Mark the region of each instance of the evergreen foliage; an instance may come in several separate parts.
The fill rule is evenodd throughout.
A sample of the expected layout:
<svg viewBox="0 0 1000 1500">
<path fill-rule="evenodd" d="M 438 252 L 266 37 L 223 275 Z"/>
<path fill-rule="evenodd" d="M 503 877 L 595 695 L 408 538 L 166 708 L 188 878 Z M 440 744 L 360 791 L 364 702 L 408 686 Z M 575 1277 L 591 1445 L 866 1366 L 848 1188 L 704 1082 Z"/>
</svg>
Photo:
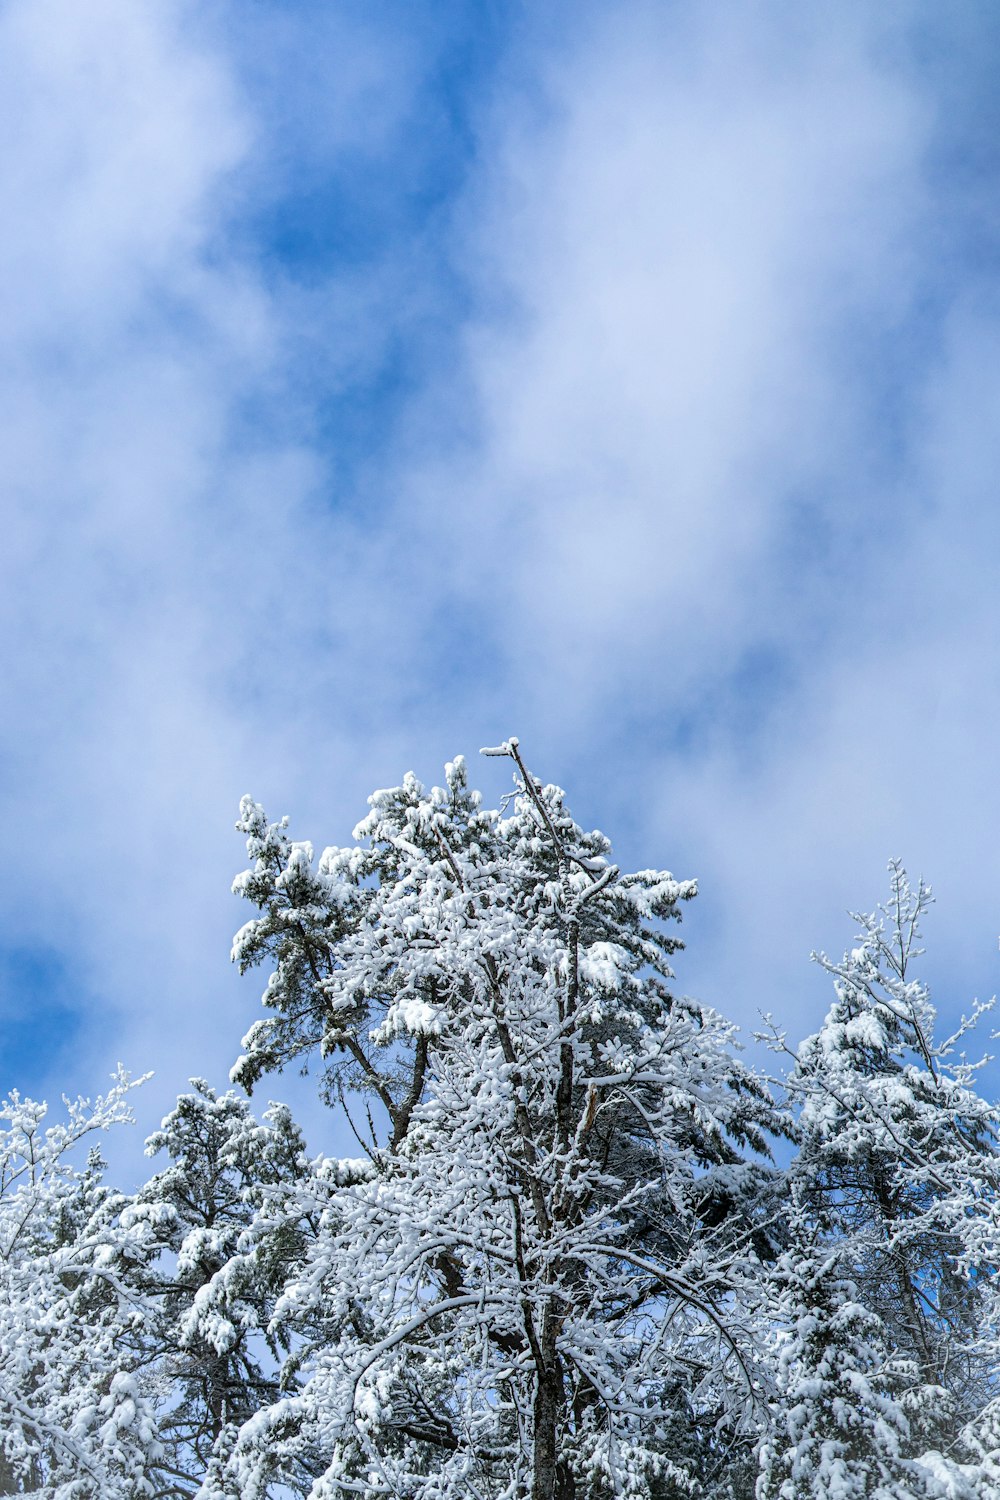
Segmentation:
<svg viewBox="0 0 1000 1500">
<path fill-rule="evenodd" d="M 151 1461 L 158 1495 L 184 1497 L 196 1491 L 238 1429 L 279 1395 L 278 1370 L 292 1349 L 292 1337 L 273 1313 L 289 1273 L 302 1261 L 312 1228 L 307 1217 L 287 1207 L 308 1171 L 301 1135 L 284 1106 L 272 1106 L 258 1124 L 245 1101 L 232 1093 L 220 1097 L 202 1080 L 195 1080 L 147 1144 L 147 1155 L 167 1154 L 170 1163 L 143 1186 L 123 1216 L 128 1225 L 143 1224 L 149 1253 L 142 1272 L 132 1270 L 151 1312 L 139 1338 L 159 1395 L 158 1434 L 162 1452 Z"/>
<path fill-rule="evenodd" d="M 926 987 L 916 975 L 921 923 L 931 899 L 927 886 L 912 888 L 900 864 L 893 862 L 889 901 L 871 914 L 853 918 L 861 926 L 856 945 L 839 963 L 816 956 L 834 980 L 835 999 L 821 1029 L 799 1047 L 787 1084 L 796 1114 L 798 1151 L 788 1175 L 796 1252 L 779 1301 L 796 1335 L 781 1353 L 785 1379 L 784 1426 L 794 1425 L 793 1470 L 815 1446 L 844 1470 L 817 1462 L 817 1493 L 887 1495 L 934 1493 L 943 1473 L 963 1484 L 964 1460 L 971 1458 L 994 1383 L 995 1355 L 978 1336 L 993 1304 L 994 1235 L 981 1229 L 992 1222 L 998 1170 L 995 1109 L 974 1088 L 976 1069 L 958 1048 L 983 1008 L 941 1044 L 935 1039 L 935 1013 Z M 845 1381 L 856 1393 L 854 1407 L 844 1404 Z M 802 1406 L 802 1390 L 813 1391 L 814 1399 Z"/>
<path fill-rule="evenodd" d="M 982 1006 L 943 1043 L 917 965 L 929 891 L 892 864 L 890 894 L 840 963 L 819 956 L 835 987 L 824 1025 L 795 1049 L 776 1028 L 769 1040 L 790 1059 L 782 1104 L 738 1055 L 733 1025 L 673 988 L 678 919 L 696 887 L 661 870 L 620 871 L 605 837 L 574 822 L 561 790 L 533 777 L 514 739 L 486 752 L 513 762 L 515 790 L 498 811 L 485 810 L 459 758 L 429 791 L 413 777 L 375 794 L 351 844 L 319 855 L 245 798 L 239 819 L 251 862 L 235 886 L 256 910 L 233 944 L 241 968 L 268 967 L 263 1016 L 249 1031 L 232 1077 L 248 1091 L 289 1064 L 318 1070 L 321 1096 L 354 1133 L 354 1155 L 309 1157 L 288 1109 L 274 1104 L 257 1120 L 246 1098 L 196 1079 L 147 1144 L 160 1167 L 131 1198 L 108 1189 L 99 1153 L 73 1160 L 94 1133 L 128 1119 L 126 1078 L 92 1106 L 78 1100 L 62 1124 L 47 1124 L 44 1106 L 12 1096 L 0 1113 L 0 1492 L 57 1500 L 344 1500 L 949 1500 L 1000 1500 L 998 1118 L 962 1048 Z"/>
<path fill-rule="evenodd" d="M 120 1258 L 144 1255 L 142 1241 L 124 1231 L 117 1215 L 122 1201 L 102 1185 L 100 1154 L 92 1150 L 82 1170 L 71 1158 L 94 1134 L 130 1119 L 127 1078 L 119 1074 L 111 1091 L 92 1105 L 82 1099 L 68 1105 L 66 1120 L 46 1125 L 47 1107 L 13 1093 L 0 1107 L 0 1469 L 6 1493 L 44 1495 L 49 1500 L 74 1500 L 79 1495 L 121 1500 L 155 1494 L 147 1479 L 147 1459 L 158 1450 L 154 1408 L 128 1348 L 132 1332 L 143 1326 L 149 1313 L 140 1295 L 119 1273 Z"/>
<path fill-rule="evenodd" d="M 669 959 L 680 943 L 669 927 L 695 887 L 656 870 L 624 875 L 609 861 L 609 842 L 572 821 L 560 790 L 534 780 L 513 741 L 500 749 L 517 764 L 517 793 L 507 813 L 485 812 L 460 760 L 447 767 L 446 786 L 426 792 L 414 778 L 376 796 L 351 848 L 326 850 L 314 871 L 311 850 L 246 802 L 242 821 L 254 865 L 237 883 L 262 911 L 236 939 L 240 962 L 275 961 L 264 1003 L 276 1013 L 253 1028 L 235 1075 L 245 1081 L 315 1048 L 323 1055 L 328 1098 L 367 1092 L 373 1103 L 355 1123 L 363 1158 L 348 1166 L 332 1229 L 318 1238 L 303 1280 L 288 1293 L 297 1308 L 334 1310 L 340 1337 L 315 1350 L 303 1392 L 277 1409 L 331 1451 L 316 1497 L 357 1491 L 421 1497 L 447 1493 L 538 1497 L 651 1493 L 699 1483 L 686 1454 L 667 1451 L 661 1435 L 683 1401 L 691 1427 L 738 1435 L 752 1428 L 761 1279 L 753 1210 L 769 1177 L 757 1154 L 781 1122 L 763 1086 L 731 1053 L 732 1028 L 713 1012 L 671 993 Z M 244 1491 L 278 1449 L 259 1423 L 233 1453 L 231 1493 Z"/>
</svg>

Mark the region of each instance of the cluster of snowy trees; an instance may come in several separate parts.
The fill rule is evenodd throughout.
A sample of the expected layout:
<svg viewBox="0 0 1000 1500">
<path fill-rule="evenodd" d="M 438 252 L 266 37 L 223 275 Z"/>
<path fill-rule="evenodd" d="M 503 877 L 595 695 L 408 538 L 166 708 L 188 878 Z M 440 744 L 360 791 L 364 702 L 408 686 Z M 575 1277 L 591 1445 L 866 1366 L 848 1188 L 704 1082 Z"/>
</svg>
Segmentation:
<svg viewBox="0 0 1000 1500">
<path fill-rule="evenodd" d="M 677 920 L 696 887 L 660 871 L 621 872 L 605 837 L 575 824 L 558 789 L 533 778 L 514 739 L 489 752 L 514 761 L 515 791 L 500 811 L 486 811 L 458 759 L 430 792 L 413 779 L 374 795 L 350 846 L 315 853 L 246 798 L 240 814 L 251 862 L 236 886 L 256 910 L 235 940 L 236 961 L 268 968 L 264 1018 L 251 1028 L 232 1078 L 247 1091 L 288 1064 L 308 1064 L 357 1142 L 352 1158 L 310 1157 L 287 1108 L 254 1115 L 246 1097 L 195 1081 L 147 1145 L 160 1169 L 132 1196 L 111 1190 L 91 1139 L 128 1116 L 128 1080 L 51 1126 L 42 1106 L 12 1095 L 0 1115 L 0 1493 L 94 1500 L 268 1500 L 357 1496 L 423 1500 L 826 1500 L 1000 1497 L 1000 1122 L 962 1048 L 977 1014 L 944 1041 L 915 964 L 928 891 L 891 866 L 891 894 L 831 973 L 834 1001 L 820 1030 L 794 1051 L 776 1028 L 768 1040 L 786 1064 L 780 1088 L 741 1062 L 729 1022 L 670 987 Z"/>
</svg>

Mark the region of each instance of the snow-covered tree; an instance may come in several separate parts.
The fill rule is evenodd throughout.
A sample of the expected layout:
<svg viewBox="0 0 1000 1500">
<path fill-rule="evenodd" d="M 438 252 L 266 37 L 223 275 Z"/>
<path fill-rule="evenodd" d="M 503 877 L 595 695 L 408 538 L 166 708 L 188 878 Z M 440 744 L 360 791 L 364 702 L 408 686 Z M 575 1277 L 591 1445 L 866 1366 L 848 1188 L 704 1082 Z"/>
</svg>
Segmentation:
<svg viewBox="0 0 1000 1500">
<path fill-rule="evenodd" d="M 963 1041 L 982 1008 L 941 1044 L 927 987 L 914 974 L 929 892 L 893 864 L 891 894 L 839 964 L 820 956 L 836 994 L 823 1026 L 793 1054 L 787 1115 L 734 1053 L 732 1026 L 671 987 L 677 921 L 695 886 L 658 870 L 622 873 L 604 836 L 575 824 L 558 789 L 535 780 L 513 739 L 491 752 L 515 763 L 515 790 L 498 811 L 485 810 L 459 759 L 429 792 L 414 779 L 375 794 L 350 846 L 315 854 L 245 798 L 240 821 L 252 862 L 236 886 L 257 907 L 233 950 L 243 968 L 269 963 L 264 1016 L 249 1032 L 233 1076 L 248 1087 L 288 1064 L 319 1068 L 323 1095 L 355 1132 L 355 1155 L 309 1159 L 288 1110 L 274 1104 L 258 1122 L 246 1100 L 196 1079 L 147 1144 L 165 1163 L 131 1199 L 108 1189 L 98 1151 L 79 1159 L 95 1132 L 128 1118 L 127 1080 L 50 1126 L 44 1107 L 14 1095 L 0 1109 L 0 1492 L 56 1500 L 335 1500 L 618 1500 L 1000 1500 L 1000 1159 L 997 1109 L 982 1098 Z M 797 1140 L 796 1158 L 780 1173 L 767 1157 L 775 1131 Z"/>
<path fill-rule="evenodd" d="M 129 1119 L 127 1078 L 120 1074 L 110 1092 L 92 1105 L 82 1099 L 67 1105 L 65 1120 L 46 1126 L 46 1107 L 14 1093 L 0 1107 L 0 1448 L 6 1492 L 57 1500 L 130 1500 L 155 1494 L 149 1474 L 159 1452 L 154 1411 L 128 1349 L 128 1334 L 142 1326 L 149 1310 L 122 1272 L 122 1263 L 146 1254 L 141 1235 L 124 1232 L 118 1216 L 122 1201 L 103 1186 L 99 1155 L 93 1152 L 83 1167 L 72 1159 L 96 1133 Z"/>
<path fill-rule="evenodd" d="M 291 1272 L 301 1263 L 310 1231 L 309 1221 L 286 1205 L 309 1170 L 300 1133 L 284 1106 L 272 1106 L 258 1123 L 245 1100 L 230 1092 L 220 1097 L 204 1080 L 192 1079 L 192 1091 L 183 1095 L 147 1143 L 147 1155 L 167 1154 L 170 1162 L 142 1187 L 122 1215 L 128 1226 L 143 1225 L 149 1258 L 130 1272 L 149 1312 L 135 1339 L 144 1352 L 158 1399 L 158 1434 L 162 1450 L 155 1468 L 158 1496 L 191 1496 L 220 1457 L 234 1431 L 279 1396 L 277 1371 L 291 1344 L 273 1315 L 276 1299 Z"/>
<path fill-rule="evenodd" d="M 856 1285 L 850 1280 L 846 1245 L 837 1242 L 787 1252 L 776 1271 L 778 1334 L 776 1341 L 778 1397 L 775 1422 L 762 1445 L 756 1500 L 911 1500 L 918 1496 L 945 1495 L 926 1467 L 906 1456 L 911 1446 L 911 1420 L 906 1401 L 914 1396 L 913 1371 L 887 1348 L 884 1328 L 878 1316 L 860 1302 Z"/>
<path fill-rule="evenodd" d="M 561 790 L 535 781 L 513 739 L 495 750 L 516 763 L 514 803 L 493 813 L 469 787 L 461 759 L 446 767 L 446 786 L 427 791 L 413 778 L 375 795 L 350 847 L 327 849 L 319 860 L 247 798 L 240 817 L 252 863 L 236 886 L 260 911 L 238 934 L 234 954 L 244 968 L 269 958 L 274 966 L 263 1000 L 270 1014 L 251 1029 L 233 1076 L 246 1085 L 293 1060 L 322 1059 L 324 1095 L 348 1111 L 362 1155 L 328 1167 L 324 1181 L 335 1184 L 301 1273 L 291 1279 L 274 1316 L 305 1331 L 322 1311 L 324 1334 L 295 1358 L 305 1383 L 246 1423 L 204 1495 L 260 1495 L 280 1464 L 306 1448 L 326 1461 L 309 1494 L 316 1500 L 353 1493 L 425 1499 L 583 1500 L 710 1493 L 696 1455 L 752 1432 L 763 1373 L 755 1368 L 763 1256 L 773 1253 L 765 1135 L 777 1122 L 768 1093 L 732 1053 L 732 1027 L 712 1011 L 672 993 L 669 961 L 680 942 L 670 929 L 696 888 L 661 871 L 619 872 L 603 834 L 586 832 L 568 815 Z"/>
<path fill-rule="evenodd" d="M 901 865 L 892 863 L 890 901 L 871 915 L 854 917 L 861 927 L 856 946 L 838 963 L 818 957 L 834 980 L 835 999 L 821 1029 L 800 1046 L 788 1081 L 801 1140 L 789 1183 L 799 1257 L 783 1291 L 784 1314 L 797 1330 L 809 1329 L 797 1355 L 785 1347 L 785 1428 L 795 1425 L 803 1452 L 826 1442 L 867 1457 L 872 1494 L 918 1494 L 911 1463 L 930 1452 L 938 1473 L 970 1457 L 970 1439 L 990 1398 L 996 1365 L 977 1336 L 988 1311 L 998 1243 L 994 1229 L 997 1182 L 996 1110 L 976 1092 L 976 1069 L 958 1049 L 972 1022 L 941 1044 L 934 1039 L 935 1015 L 926 986 L 915 975 L 921 920 L 931 899 L 926 885 L 911 886 Z M 853 1412 L 822 1384 L 852 1383 L 857 1392 Z M 885 1489 L 893 1462 L 901 1475 L 898 1489 Z M 818 1266 L 835 1267 L 832 1285 L 824 1287 Z M 811 1405 L 800 1397 L 806 1388 L 817 1394 Z M 858 1457 L 854 1484 L 867 1462 Z"/>
</svg>

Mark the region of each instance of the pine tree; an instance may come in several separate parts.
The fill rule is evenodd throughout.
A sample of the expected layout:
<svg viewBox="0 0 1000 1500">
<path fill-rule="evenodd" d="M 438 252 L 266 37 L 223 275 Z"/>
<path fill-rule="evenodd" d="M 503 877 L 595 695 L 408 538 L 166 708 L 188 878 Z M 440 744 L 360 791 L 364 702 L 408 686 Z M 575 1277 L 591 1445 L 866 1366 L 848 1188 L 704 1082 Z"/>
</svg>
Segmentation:
<svg viewBox="0 0 1000 1500">
<path fill-rule="evenodd" d="M 127 1078 L 120 1073 L 111 1091 L 92 1105 L 82 1099 L 68 1105 L 66 1120 L 46 1126 L 47 1107 L 13 1093 L 0 1108 L 0 1413 L 0 1449 L 6 1493 L 43 1495 L 48 1500 L 133 1500 L 155 1494 L 150 1475 L 159 1450 L 153 1404 L 143 1386 L 141 1367 L 130 1356 L 127 1334 L 145 1322 L 150 1310 L 119 1272 L 123 1261 L 140 1261 L 146 1253 L 142 1233 L 125 1229 L 118 1216 L 123 1200 L 103 1186 L 101 1158 L 93 1152 L 83 1170 L 73 1164 L 72 1155 L 94 1134 L 129 1119 Z"/>
<path fill-rule="evenodd" d="M 278 1368 L 291 1349 L 288 1336 L 273 1316 L 276 1299 L 291 1271 L 301 1263 L 311 1230 L 307 1216 L 287 1206 L 309 1173 L 300 1132 L 283 1106 L 272 1106 L 258 1123 L 245 1100 L 230 1092 L 220 1097 L 204 1080 L 192 1079 L 192 1091 L 182 1096 L 147 1143 L 147 1155 L 167 1154 L 171 1161 L 141 1188 L 123 1215 L 125 1222 L 146 1227 L 147 1260 L 127 1271 L 151 1312 L 137 1336 L 161 1394 L 157 1425 L 163 1454 L 155 1467 L 159 1496 L 190 1497 L 219 1458 L 235 1429 L 279 1397 Z"/>
<path fill-rule="evenodd" d="M 871 1384 L 872 1371 L 880 1371 L 880 1399 L 897 1402 L 891 1423 L 873 1396 L 859 1397 L 850 1437 L 860 1453 L 868 1442 L 872 1475 L 891 1465 L 883 1440 L 889 1432 L 900 1471 L 899 1488 L 870 1491 L 904 1496 L 914 1492 L 913 1462 L 930 1453 L 940 1473 L 952 1465 L 956 1477 L 971 1454 L 969 1440 L 991 1395 L 991 1364 L 975 1335 L 985 1318 L 996 1242 L 991 1236 L 972 1248 L 991 1219 L 997 1179 L 996 1112 L 975 1091 L 975 1070 L 957 1050 L 972 1021 L 941 1045 L 934 1038 L 935 1015 L 926 986 L 915 976 L 921 922 L 931 899 L 927 886 L 912 888 L 901 865 L 892 863 L 890 901 L 871 915 L 854 917 L 861 927 L 857 945 L 838 963 L 818 957 L 834 980 L 836 998 L 820 1031 L 800 1046 L 788 1083 L 797 1112 L 800 1147 L 790 1176 L 799 1245 L 804 1256 L 783 1295 L 787 1314 L 795 1285 L 803 1297 L 812 1285 L 814 1302 L 802 1301 L 795 1316 L 796 1327 L 814 1317 L 813 1344 L 799 1356 L 806 1373 L 817 1346 L 845 1317 L 808 1267 L 817 1260 L 837 1266 L 838 1284 L 853 1288 L 842 1295 L 868 1352 L 848 1366 Z"/>
<path fill-rule="evenodd" d="M 696 888 L 663 872 L 620 873 L 603 834 L 584 832 L 567 813 L 562 792 L 531 777 L 514 739 L 495 750 L 516 763 L 514 806 L 486 812 L 459 759 L 446 768 L 446 786 L 427 792 L 414 778 L 373 796 L 353 846 L 314 856 L 247 798 L 240 818 L 253 865 L 236 885 L 260 910 L 237 937 L 234 953 L 244 968 L 269 957 L 275 965 L 263 999 L 271 1014 L 252 1028 L 233 1076 L 250 1087 L 265 1071 L 321 1055 L 325 1096 L 348 1110 L 363 1155 L 329 1169 L 339 1183 L 301 1274 L 290 1282 L 277 1314 L 302 1327 L 322 1309 L 325 1335 L 300 1361 L 304 1386 L 246 1424 L 207 1495 L 258 1494 L 279 1461 L 305 1445 L 326 1458 L 312 1500 L 346 1494 L 544 1500 L 707 1493 L 691 1459 L 697 1450 L 753 1432 L 760 1379 L 754 1364 L 762 1283 L 760 1254 L 768 1250 L 766 1132 L 778 1123 L 767 1091 L 731 1054 L 732 1027 L 710 1010 L 673 994 L 669 958 L 681 944 L 670 929 Z"/>
<path fill-rule="evenodd" d="M 776 1421 L 762 1447 L 756 1500 L 897 1500 L 940 1492 L 926 1486 L 924 1471 L 905 1456 L 911 1430 L 905 1407 L 905 1392 L 912 1387 L 912 1373 L 887 1351 L 882 1321 L 858 1300 L 857 1288 L 850 1279 L 843 1243 L 799 1248 L 783 1257 L 776 1276 L 778 1326 L 784 1330 L 777 1345 L 779 1398 Z"/>
</svg>

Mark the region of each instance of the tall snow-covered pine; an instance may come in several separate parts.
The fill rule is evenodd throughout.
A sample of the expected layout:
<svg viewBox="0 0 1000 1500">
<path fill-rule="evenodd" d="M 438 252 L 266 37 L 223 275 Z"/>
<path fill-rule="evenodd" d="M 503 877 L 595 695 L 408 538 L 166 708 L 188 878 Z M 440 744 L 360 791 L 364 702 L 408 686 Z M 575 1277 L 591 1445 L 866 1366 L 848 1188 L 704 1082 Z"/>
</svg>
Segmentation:
<svg viewBox="0 0 1000 1500">
<path fill-rule="evenodd" d="M 671 929 L 695 887 L 661 871 L 620 872 L 604 835 L 585 832 L 567 813 L 562 792 L 533 778 L 514 739 L 493 751 L 515 761 L 516 793 L 507 811 L 485 811 L 460 759 L 447 766 L 445 786 L 427 791 L 413 778 L 375 795 L 351 847 L 327 849 L 319 860 L 247 800 L 241 816 L 252 864 L 236 885 L 260 910 L 237 937 L 236 956 L 245 967 L 269 957 L 275 966 L 263 998 L 270 1014 L 250 1031 L 235 1076 L 248 1084 L 283 1063 L 319 1053 L 326 1097 L 348 1110 L 359 1144 L 301 1275 L 289 1285 L 277 1313 L 304 1326 L 318 1306 L 340 1334 L 311 1349 L 302 1388 L 247 1424 L 212 1495 L 254 1493 L 289 1429 L 328 1459 L 311 1500 L 361 1493 L 419 1500 L 579 1500 L 707 1492 L 705 1456 L 752 1441 L 760 1406 L 756 1358 L 771 1176 L 760 1157 L 776 1118 L 768 1094 L 731 1052 L 732 1028 L 712 1011 L 672 993 L 669 958 L 680 944 Z M 689 1441 L 669 1441 L 682 1409 Z"/>
</svg>

